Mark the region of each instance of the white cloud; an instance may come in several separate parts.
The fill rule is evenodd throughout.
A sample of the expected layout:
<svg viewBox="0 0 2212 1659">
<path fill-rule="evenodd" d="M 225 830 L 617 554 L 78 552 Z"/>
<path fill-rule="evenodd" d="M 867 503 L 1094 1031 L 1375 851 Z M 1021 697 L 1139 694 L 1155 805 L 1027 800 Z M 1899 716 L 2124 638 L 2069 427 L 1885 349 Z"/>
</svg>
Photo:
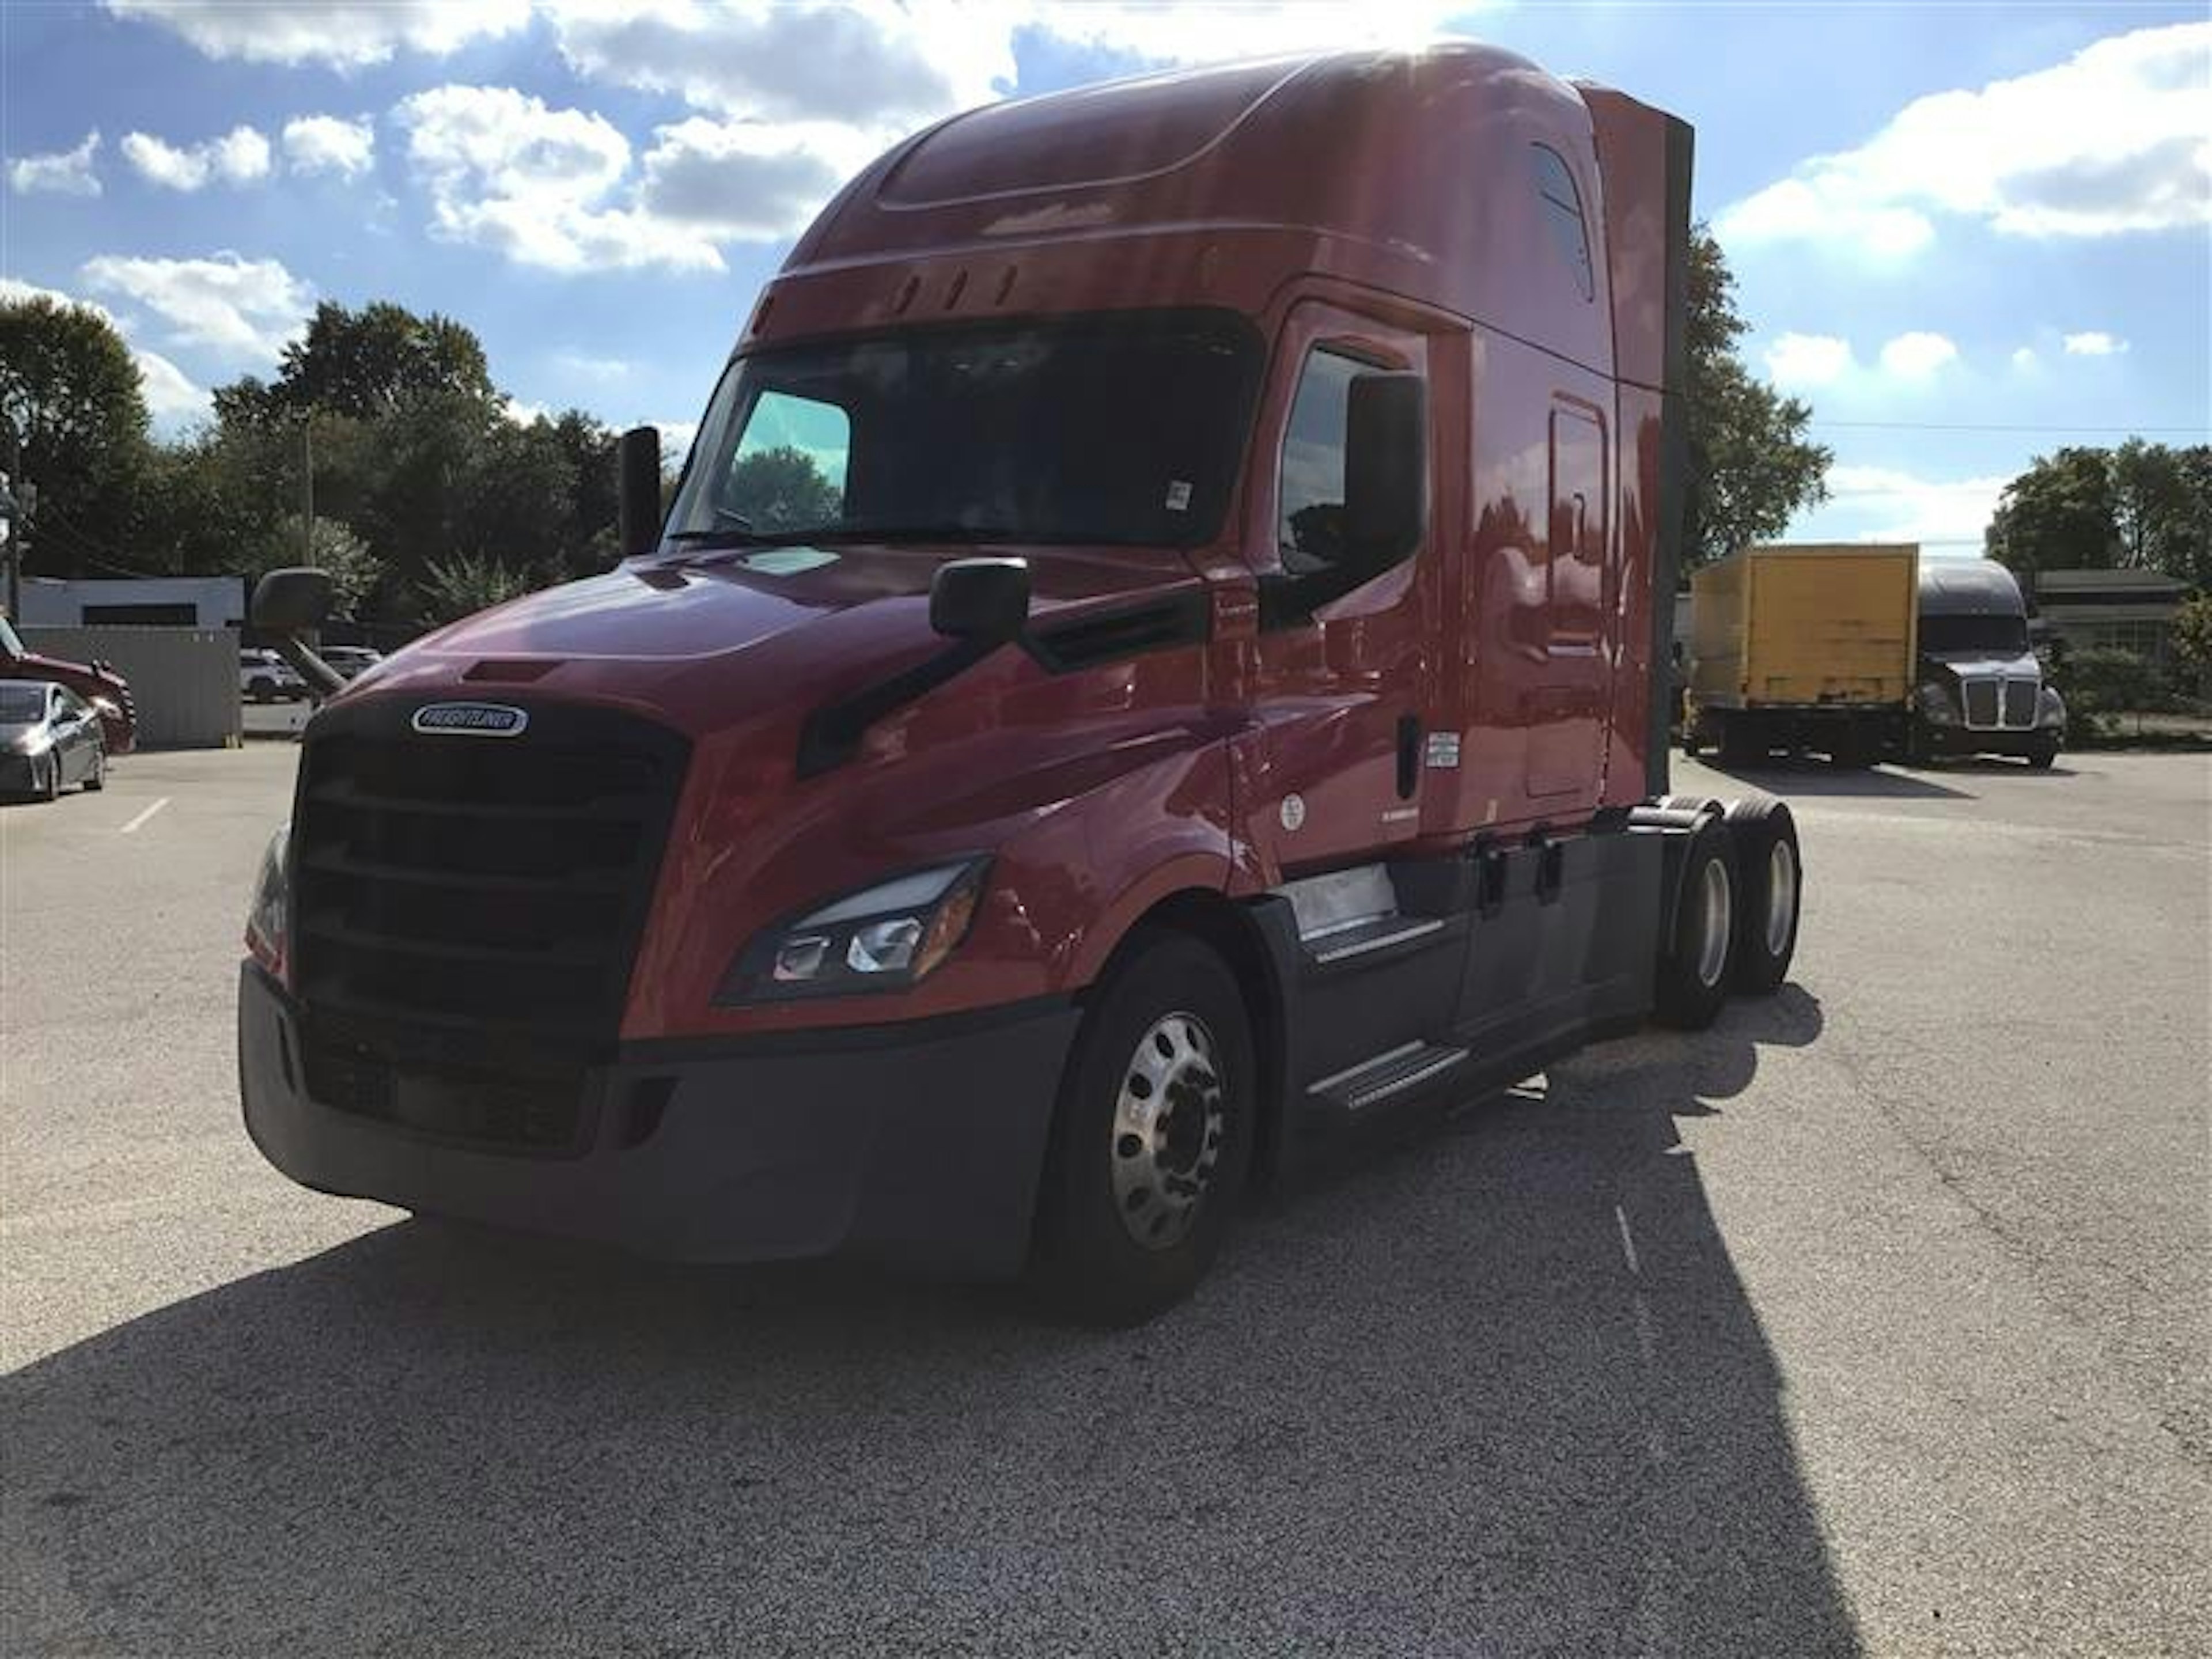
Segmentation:
<svg viewBox="0 0 2212 1659">
<path fill-rule="evenodd" d="M 1925 378 L 1959 356 L 1956 346 L 1950 339 L 1938 333 L 1919 331 L 1903 333 L 1887 342 L 1881 349 L 1880 361 L 1884 370 L 1895 377 L 1914 380 Z"/>
<path fill-rule="evenodd" d="M 515 425 L 527 427 L 540 420 L 551 419 L 551 411 L 546 404 L 516 398 L 510 395 L 503 398 L 501 413 L 507 421 Z"/>
<path fill-rule="evenodd" d="M 408 131 L 409 160 L 432 196 L 433 233 L 447 240 L 489 246 L 518 263 L 562 271 L 632 268 L 659 264 L 682 269 L 722 269 L 720 254 L 703 240 L 665 239 L 611 199 L 630 170 L 631 147 L 619 131 L 595 112 L 549 107 L 542 100 L 511 88 L 448 85 L 410 96 L 397 107 L 396 117 Z"/>
<path fill-rule="evenodd" d="M 531 10 L 526 0 L 342 0 L 337 3 L 313 3 L 307 0 L 268 0 L 250 6 L 235 0 L 104 0 L 111 13 L 167 27 L 209 58 L 291 65 L 314 63 L 347 70 L 388 62 L 400 49 L 441 56 L 481 39 L 511 33 L 526 24 Z"/>
<path fill-rule="evenodd" d="M 565 373 L 585 379 L 599 381 L 610 381 L 628 377 L 635 365 L 623 359 L 594 356 L 576 350 L 560 350 L 552 355 L 552 362 Z"/>
<path fill-rule="evenodd" d="M 120 331 L 121 325 L 113 313 L 97 303 L 62 291 L 46 288 L 16 278 L 0 276 L 0 304 L 14 304 L 44 299 L 58 305 L 77 307 L 93 313 Z"/>
<path fill-rule="evenodd" d="M 94 198 L 101 194 L 101 184 L 94 171 L 94 161 L 101 137 L 95 128 L 75 149 L 66 151 L 27 155 L 13 159 L 8 166 L 10 187 L 18 193 L 50 193 Z"/>
<path fill-rule="evenodd" d="M 1485 7 L 1472 3 L 1430 3 L 1425 0 L 1306 0 L 1305 3 L 1246 4 L 1091 3 L 1039 3 L 1030 8 L 1033 27 L 1075 43 L 1121 51 L 1158 64 L 1188 64 L 1327 49 L 1417 46 L 1444 32 L 1451 21 Z"/>
<path fill-rule="evenodd" d="M 2102 331 L 2090 331 L 2064 335 L 2062 343 L 2066 355 L 2085 356 L 2109 356 L 2126 352 L 2130 348 L 2128 341 Z"/>
<path fill-rule="evenodd" d="M 844 180 L 871 160 L 878 144 L 855 130 L 828 123 L 763 124 L 694 118 L 656 131 L 654 145 L 646 155 L 636 199 L 647 214 L 711 240 L 769 240 L 800 231 Z"/>
<path fill-rule="evenodd" d="M 873 155 L 876 143 L 854 129 L 833 123 L 720 122 L 696 117 L 655 130 L 651 147 L 634 168 L 631 146 L 620 131 L 596 112 L 556 107 L 514 88 L 449 85 L 410 96 L 395 112 L 408 133 L 409 161 L 431 195 L 434 234 L 493 248 L 520 264 L 566 271 L 665 266 L 680 270 L 721 270 L 720 242 L 770 240 L 798 232 L 848 175 Z"/>
<path fill-rule="evenodd" d="M 282 142 L 288 165 L 293 172 L 304 173 L 331 173 L 349 179 L 369 172 L 374 164 L 374 133 L 369 119 L 348 120 L 325 114 L 291 118 L 283 128 Z"/>
<path fill-rule="evenodd" d="M 313 298 L 310 286 L 274 259 L 251 261 L 225 252 L 206 259 L 177 259 L 100 256 L 82 267 L 83 278 L 95 289 L 125 294 L 167 321 L 172 339 L 242 360 L 271 361 L 303 324 Z"/>
<path fill-rule="evenodd" d="M 207 412 L 211 405 L 208 391 L 194 383 L 170 360 L 149 349 L 136 349 L 134 352 L 149 411 L 156 423 L 179 423 Z"/>
<path fill-rule="evenodd" d="M 237 185 L 254 182 L 269 176 L 272 153 L 266 137 L 250 125 L 240 125 L 223 136 L 187 147 L 174 147 L 158 138 L 136 131 L 126 135 L 119 146 L 127 161 L 150 183 L 181 191 L 196 191 L 212 180 Z"/>
<path fill-rule="evenodd" d="M 1836 337 L 1789 332 L 1779 336 L 1764 355 L 1771 377 L 1778 386 L 1820 386 L 1834 382 L 1854 367 L 1853 351 L 1848 341 Z"/>
<path fill-rule="evenodd" d="M 2011 354 L 2010 362 L 2015 370 L 2025 373 L 2038 370 L 2040 367 L 2040 359 L 2033 349 L 2026 345 L 2017 349 Z"/>
<path fill-rule="evenodd" d="M 625 0 L 553 0 L 546 7 L 562 56 L 579 74 L 623 86 L 676 95 L 700 109 L 774 119 L 833 119 L 895 133 L 966 106 L 989 101 L 1014 80 L 1013 34 L 1033 9 L 1009 3 L 956 4 L 945 0 L 855 0 L 852 3 L 672 0 L 641 5 Z"/>
<path fill-rule="evenodd" d="M 661 420 L 641 422 L 657 427 L 660 438 L 664 465 L 672 467 L 681 465 L 696 435 L 697 424 L 696 421 Z"/>
<path fill-rule="evenodd" d="M 2212 130 L 2205 117 L 2212 77 L 2212 22 L 2190 22 L 2122 33 L 2094 43 L 2060 65 L 1971 90 L 1948 91 L 1915 100 L 1862 147 L 1806 161 L 1784 179 L 1723 210 L 1716 225 L 1729 244 L 1809 239 L 1888 257 L 1907 256 L 1932 242 L 1937 214 L 1979 220 L 2003 234 L 2033 237 L 2097 236 L 2193 228 L 2212 223 Z"/>
<path fill-rule="evenodd" d="M 1861 539 L 1907 541 L 1926 544 L 1978 542 L 1990 520 L 1999 494 L 2011 481 L 2010 475 L 1943 480 L 1925 478 L 1899 469 L 1839 464 L 1831 467 L 1826 477 L 1830 501 L 1822 512 L 1850 519 Z"/>
</svg>

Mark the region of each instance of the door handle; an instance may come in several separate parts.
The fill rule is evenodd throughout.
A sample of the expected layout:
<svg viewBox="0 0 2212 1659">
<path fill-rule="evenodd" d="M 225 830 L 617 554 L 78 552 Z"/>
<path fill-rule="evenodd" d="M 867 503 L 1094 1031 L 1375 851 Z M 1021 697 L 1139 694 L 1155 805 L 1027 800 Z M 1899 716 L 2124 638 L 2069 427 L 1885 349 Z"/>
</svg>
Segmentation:
<svg viewBox="0 0 2212 1659">
<path fill-rule="evenodd" d="M 1418 790 L 1421 759 L 1422 723 L 1418 715 L 1407 714 L 1401 717 L 1397 727 L 1397 793 L 1401 799 L 1412 799 Z"/>
</svg>

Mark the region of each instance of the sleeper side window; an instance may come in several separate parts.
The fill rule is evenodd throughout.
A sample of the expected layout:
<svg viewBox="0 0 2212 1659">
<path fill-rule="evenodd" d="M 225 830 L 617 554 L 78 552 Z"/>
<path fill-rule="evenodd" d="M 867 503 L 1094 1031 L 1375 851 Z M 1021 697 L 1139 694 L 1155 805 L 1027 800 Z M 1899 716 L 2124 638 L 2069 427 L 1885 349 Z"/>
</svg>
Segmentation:
<svg viewBox="0 0 2212 1659">
<path fill-rule="evenodd" d="M 1317 348 L 1309 354 L 1300 376 L 1283 443 L 1279 495 L 1279 548 L 1284 569 L 1295 575 L 1327 568 L 1340 557 L 1343 549 L 1346 448 L 1349 384 L 1370 366 L 1339 352 Z"/>
<path fill-rule="evenodd" d="M 1560 154 L 1546 145 L 1531 145 L 1532 166 L 1540 211 L 1583 299 L 1594 300 L 1595 283 L 1587 222 L 1580 194 L 1571 169 Z"/>
</svg>

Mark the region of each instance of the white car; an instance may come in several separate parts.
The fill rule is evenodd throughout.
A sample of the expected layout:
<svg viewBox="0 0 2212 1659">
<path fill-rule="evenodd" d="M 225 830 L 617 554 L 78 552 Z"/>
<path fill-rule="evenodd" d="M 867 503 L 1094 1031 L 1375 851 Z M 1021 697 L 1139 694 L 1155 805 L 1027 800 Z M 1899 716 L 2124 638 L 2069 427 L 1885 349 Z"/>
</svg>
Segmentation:
<svg viewBox="0 0 2212 1659">
<path fill-rule="evenodd" d="M 319 647 L 316 654 L 349 682 L 382 660 L 382 653 L 369 647 L 334 645 Z"/>
<path fill-rule="evenodd" d="M 274 649 L 241 649 L 240 668 L 240 684 L 242 696 L 253 702 L 297 701 L 307 696 L 307 686 Z"/>
</svg>

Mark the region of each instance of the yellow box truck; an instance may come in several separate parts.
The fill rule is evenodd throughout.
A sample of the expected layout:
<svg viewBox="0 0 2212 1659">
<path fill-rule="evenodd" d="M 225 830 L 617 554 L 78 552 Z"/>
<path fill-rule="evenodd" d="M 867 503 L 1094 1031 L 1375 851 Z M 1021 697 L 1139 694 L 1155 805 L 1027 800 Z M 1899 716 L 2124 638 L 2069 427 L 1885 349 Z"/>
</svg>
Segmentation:
<svg viewBox="0 0 2212 1659">
<path fill-rule="evenodd" d="M 1688 682 L 1682 744 L 1686 753 L 1717 745 L 1725 763 L 1755 763 L 1778 749 L 1820 751 L 1840 766 L 1866 766 L 1904 749 L 1915 678 L 1918 550 L 1915 544 L 1757 546 L 1699 569 L 1692 575 Z"/>
</svg>

